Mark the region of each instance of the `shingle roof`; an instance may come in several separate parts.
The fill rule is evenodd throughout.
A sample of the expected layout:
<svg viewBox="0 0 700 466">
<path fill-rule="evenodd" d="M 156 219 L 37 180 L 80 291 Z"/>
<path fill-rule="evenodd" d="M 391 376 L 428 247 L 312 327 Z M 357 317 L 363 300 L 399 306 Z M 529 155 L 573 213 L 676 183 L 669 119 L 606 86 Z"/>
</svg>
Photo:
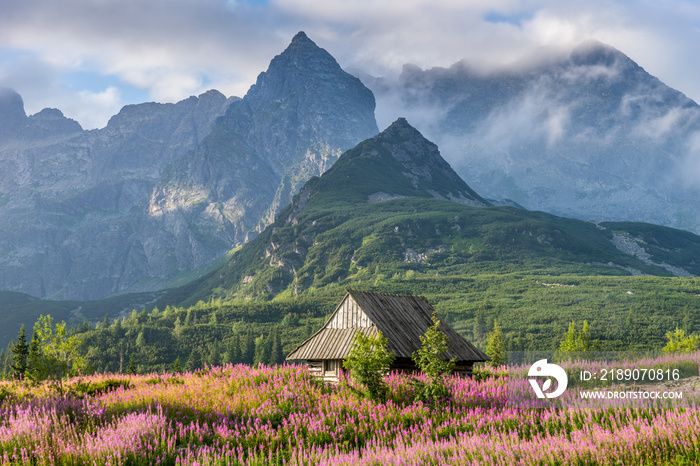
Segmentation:
<svg viewBox="0 0 700 466">
<path fill-rule="evenodd" d="M 411 358 L 414 351 L 421 347 L 420 338 L 432 324 L 433 308 L 423 296 L 399 295 L 365 292 L 349 290 L 342 302 L 321 329 L 291 352 L 286 358 L 292 360 L 327 359 L 344 359 L 350 350 L 355 332 L 360 329 L 366 334 L 375 334 L 378 329 L 388 341 L 388 349 L 399 358 Z M 486 361 L 488 357 L 441 320 L 441 329 L 448 337 L 448 345 L 447 358 L 455 358 L 459 361 Z M 354 301 L 360 309 L 356 309 L 347 299 Z M 332 328 L 340 326 L 344 328 Z"/>
</svg>

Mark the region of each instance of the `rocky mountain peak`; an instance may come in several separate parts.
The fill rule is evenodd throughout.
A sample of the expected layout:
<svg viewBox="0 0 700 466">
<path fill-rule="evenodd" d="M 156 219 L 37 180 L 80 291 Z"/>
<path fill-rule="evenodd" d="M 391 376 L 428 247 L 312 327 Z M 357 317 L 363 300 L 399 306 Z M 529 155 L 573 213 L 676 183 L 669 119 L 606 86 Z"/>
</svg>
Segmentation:
<svg viewBox="0 0 700 466">
<path fill-rule="evenodd" d="M 603 43 L 595 39 L 588 39 L 573 49 L 570 56 L 570 60 L 575 64 L 579 66 L 602 66 L 609 67 L 614 66 L 617 62 L 622 61 L 628 63 L 633 63 L 628 57 L 614 47 Z"/>
<path fill-rule="evenodd" d="M 308 38 L 304 31 L 300 31 L 293 37 L 289 47 L 318 47 L 312 40 Z"/>
<path fill-rule="evenodd" d="M 342 155 L 331 169 L 318 180 L 314 182 L 314 193 L 328 193 L 337 200 L 353 202 L 379 202 L 404 197 L 422 197 L 446 199 L 474 206 L 485 206 L 489 204 L 469 187 L 441 156 L 437 146 L 427 139 L 404 118 L 400 118 L 379 134 L 364 141 Z"/>
<path fill-rule="evenodd" d="M 389 154 L 406 168 L 414 172 L 415 176 L 425 178 L 428 182 L 431 178 L 430 171 L 439 170 L 452 179 L 462 181 L 441 155 L 437 146 L 426 138 L 404 118 L 400 117 L 386 129 L 374 138 L 374 143 L 378 144 L 387 150 Z"/>
<path fill-rule="evenodd" d="M 26 115 L 22 98 L 17 92 L 9 88 L 0 88 L 0 132 L 4 132 L 17 126 L 26 118 Z"/>
<path fill-rule="evenodd" d="M 389 139 L 400 138 L 403 140 L 418 140 L 422 143 L 427 143 L 437 148 L 435 144 L 424 138 L 422 134 L 408 122 L 406 118 L 400 117 L 395 121 L 380 134 L 383 139 Z"/>
<path fill-rule="evenodd" d="M 325 50 L 319 47 L 301 31 L 294 37 L 289 45 L 283 52 L 272 59 L 267 71 L 260 74 L 255 84 L 251 88 L 245 98 L 250 101 L 255 100 L 257 96 L 262 95 L 266 97 L 272 95 L 288 95 L 292 89 L 304 89 L 310 80 L 315 82 L 336 83 L 349 77 L 359 82 L 360 81 L 343 71 L 335 59 Z"/>
<path fill-rule="evenodd" d="M 44 108 L 44 109 L 28 118 L 29 124 L 22 133 L 23 138 L 35 139 L 52 136 L 75 134 L 83 131 L 81 125 L 75 120 L 65 117 L 63 113 L 58 109 L 52 108 Z"/>
</svg>

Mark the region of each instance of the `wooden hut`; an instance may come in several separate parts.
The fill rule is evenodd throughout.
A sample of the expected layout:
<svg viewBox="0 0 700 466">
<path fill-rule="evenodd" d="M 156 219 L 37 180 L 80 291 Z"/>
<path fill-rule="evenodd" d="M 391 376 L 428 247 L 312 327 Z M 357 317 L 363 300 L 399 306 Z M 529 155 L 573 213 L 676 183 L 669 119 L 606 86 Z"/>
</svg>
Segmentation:
<svg viewBox="0 0 700 466">
<path fill-rule="evenodd" d="M 413 352 L 421 347 L 421 338 L 432 324 L 433 308 L 424 297 L 409 295 L 396 295 L 348 290 L 347 294 L 321 329 L 291 352 L 286 359 L 305 361 L 312 373 L 327 380 L 336 381 L 343 362 L 352 347 L 355 333 L 359 330 L 368 335 L 376 335 L 379 330 L 387 340 L 388 348 L 396 357 L 391 370 L 413 371 L 418 369 L 412 359 Z M 471 374 L 473 363 L 490 360 L 485 354 L 465 339 L 440 319 L 441 324 L 440 328 L 448 337 L 447 359 L 456 358 L 455 372 Z"/>
</svg>

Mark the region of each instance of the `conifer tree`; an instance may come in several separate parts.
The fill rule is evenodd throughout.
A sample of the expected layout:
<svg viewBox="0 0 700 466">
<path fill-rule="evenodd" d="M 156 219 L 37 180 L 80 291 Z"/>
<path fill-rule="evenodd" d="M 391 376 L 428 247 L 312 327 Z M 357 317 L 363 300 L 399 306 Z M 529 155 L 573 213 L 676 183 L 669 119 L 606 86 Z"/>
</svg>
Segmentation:
<svg viewBox="0 0 700 466">
<path fill-rule="evenodd" d="M 243 355 L 244 363 L 252 366 L 254 362 L 256 346 L 255 345 L 255 339 L 253 335 L 251 330 L 249 330 L 246 337 L 245 345 Z"/>
<path fill-rule="evenodd" d="M 194 371 L 202 368 L 202 361 L 201 354 L 198 348 L 194 347 L 191 352 L 185 367 L 186 371 Z"/>
<path fill-rule="evenodd" d="M 207 359 L 208 364 L 212 366 L 221 366 L 221 358 L 220 351 L 218 343 L 214 342 L 214 343 L 210 345 L 209 351 L 209 355 Z"/>
<path fill-rule="evenodd" d="M 241 353 L 240 342 L 239 335 L 234 333 L 231 341 L 229 344 L 227 349 L 222 358 L 222 364 L 237 364 L 242 362 Z"/>
<path fill-rule="evenodd" d="M 11 367 L 14 378 L 24 379 L 26 371 L 29 353 L 29 346 L 26 340 L 26 333 L 24 325 L 22 325 L 17 340 L 12 349 L 13 354 Z"/>
<path fill-rule="evenodd" d="M 173 364 L 173 372 L 176 373 L 180 373 L 181 371 L 181 366 L 180 357 L 178 356 Z"/>
<path fill-rule="evenodd" d="M 255 338 L 254 342 L 255 346 L 253 363 L 254 365 L 263 364 L 268 364 L 269 360 L 270 351 L 269 350 L 270 346 L 268 345 L 269 339 L 269 335 L 267 339 L 264 335 L 260 335 L 259 337 Z"/>
<path fill-rule="evenodd" d="M 479 309 L 477 312 L 475 321 L 474 330 L 474 336 L 477 340 L 481 340 L 483 336 L 485 325 L 486 327 L 486 321 L 483 310 Z"/>
<path fill-rule="evenodd" d="M 174 332 L 175 337 L 179 337 L 182 333 L 182 330 L 183 326 L 181 322 L 180 316 L 178 315 L 175 320 L 173 334 Z"/>
<path fill-rule="evenodd" d="M 493 331 L 488 334 L 487 339 L 487 346 L 485 352 L 491 360 L 487 363 L 494 367 L 505 365 L 507 361 L 507 355 L 506 344 L 502 330 L 498 323 L 494 319 Z"/>
<path fill-rule="evenodd" d="M 276 326 L 271 337 L 271 341 L 272 345 L 271 350 L 270 363 L 271 365 L 280 364 L 284 363 L 284 359 L 283 350 L 279 330 Z"/>
<path fill-rule="evenodd" d="M 233 341 L 230 346 L 230 363 L 234 364 L 238 364 L 243 362 L 243 353 L 241 347 L 240 335 L 236 334 L 235 333 Z"/>
<path fill-rule="evenodd" d="M 86 320 L 88 319 L 84 319 L 82 323 L 77 327 L 73 329 L 73 334 L 77 334 L 84 333 L 89 331 L 93 328 L 91 324 Z"/>
<path fill-rule="evenodd" d="M 40 380 L 42 371 L 41 363 L 42 357 L 39 339 L 37 333 L 34 331 L 29 347 L 29 351 L 27 361 L 27 377 L 33 380 Z"/>
<path fill-rule="evenodd" d="M 144 330 L 141 330 L 138 334 L 135 343 L 138 349 L 140 349 L 144 347 L 146 343 L 146 339 L 145 337 Z"/>
<path fill-rule="evenodd" d="M 590 329 L 587 321 L 584 321 L 581 331 L 577 331 L 577 327 L 575 321 L 572 321 L 569 326 L 567 333 L 565 335 L 564 339 L 560 344 L 559 352 L 563 353 L 568 352 L 582 352 L 589 351 L 591 347 Z"/>
<path fill-rule="evenodd" d="M 132 353 L 129 358 L 129 364 L 127 368 L 127 373 L 130 374 L 135 374 L 137 373 L 135 361 L 135 357 Z"/>
</svg>

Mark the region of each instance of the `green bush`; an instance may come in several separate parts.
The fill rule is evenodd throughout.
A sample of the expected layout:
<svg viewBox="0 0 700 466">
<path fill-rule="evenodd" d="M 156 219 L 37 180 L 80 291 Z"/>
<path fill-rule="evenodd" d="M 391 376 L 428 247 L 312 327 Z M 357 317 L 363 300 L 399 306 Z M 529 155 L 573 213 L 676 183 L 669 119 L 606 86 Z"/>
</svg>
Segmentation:
<svg viewBox="0 0 700 466">
<path fill-rule="evenodd" d="M 369 336 L 358 330 L 355 334 L 352 348 L 342 366 L 351 372 L 352 377 L 365 387 L 367 397 L 376 401 L 384 401 L 386 397 L 386 389 L 383 379 L 395 358 L 394 354 L 387 350 L 387 341 L 378 330 L 377 336 Z"/>
<path fill-rule="evenodd" d="M 100 382 L 84 382 L 80 381 L 69 388 L 70 392 L 76 396 L 92 396 L 109 392 L 117 389 L 121 387 L 128 390 L 131 386 L 129 379 L 114 379 L 107 379 Z"/>
</svg>

